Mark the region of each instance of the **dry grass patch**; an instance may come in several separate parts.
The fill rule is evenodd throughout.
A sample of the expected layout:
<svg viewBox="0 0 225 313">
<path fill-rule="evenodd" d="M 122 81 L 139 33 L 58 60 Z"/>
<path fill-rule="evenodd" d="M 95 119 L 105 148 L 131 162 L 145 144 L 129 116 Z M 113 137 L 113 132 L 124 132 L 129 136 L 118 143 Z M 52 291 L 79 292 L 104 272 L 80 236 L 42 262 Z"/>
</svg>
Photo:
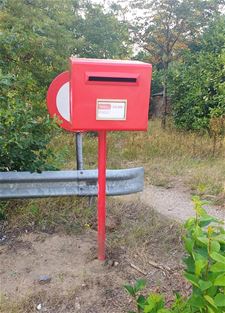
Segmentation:
<svg viewBox="0 0 225 313">
<path fill-rule="evenodd" d="M 225 149 L 222 144 L 217 151 L 217 156 L 212 159 L 212 152 L 213 144 L 211 139 L 205 135 L 199 135 L 191 133 L 179 132 L 170 126 L 166 131 L 161 129 L 159 120 L 149 121 L 149 128 L 148 132 L 109 132 L 107 137 L 108 143 L 108 168 L 126 168 L 138 166 L 144 166 L 146 181 L 150 184 L 165 187 L 173 187 L 174 182 L 183 182 L 194 193 L 209 197 L 220 204 L 224 205 L 225 161 Z M 46 199 L 23 201 L 13 201 L 8 203 L 5 210 L 5 205 L 1 204 L 0 211 L 7 215 L 13 223 L 25 226 L 34 224 L 39 226 L 42 229 L 52 229 L 60 227 L 75 232 L 80 229 L 86 224 L 92 224 L 93 214 L 93 209 L 89 209 L 87 200 L 75 197 L 69 198 Z M 54 148 L 55 154 L 49 162 L 59 168 L 64 169 L 73 169 L 76 167 L 75 152 L 75 135 L 67 132 L 62 131 L 56 135 L 51 144 Z M 97 136 L 93 133 L 83 134 L 83 143 L 84 165 L 85 169 L 90 169 L 97 168 Z"/>
<path fill-rule="evenodd" d="M 137 254 L 144 256 L 144 254 L 151 254 L 151 257 L 162 262 L 168 262 L 168 255 L 182 255 L 183 251 L 181 238 L 182 232 L 182 227 L 177 223 L 155 212 L 151 207 L 147 206 L 140 202 L 122 202 L 117 200 L 111 199 L 108 205 L 108 213 L 118 220 L 120 221 L 119 226 L 112 232 L 108 234 L 108 243 L 111 251 L 115 250 L 119 247 L 126 250 L 126 254 L 129 251 L 130 256 Z"/>
<path fill-rule="evenodd" d="M 50 233 L 61 231 L 67 233 L 79 233 L 94 222 L 96 213 L 96 209 L 90 206 L 88 198 L 80 197 L 58 197 L 56 198 L 51 198 L 27 200 L 16 200 L 5 202 L 4 213 L 7 220 L 7 228 L 15 232 L 16 230 L 20 231 L 25 229 L 29 231 L 33 229 Z"/>
<path fill-rule="evenodd" d="M 195 192 L 199 193 L 200 188 L 202 194 L 220 195 L 223 190 L 225 179 L 225 171 L 223 170 L 225 165 L 225 146 L 221 143 L 217 148 L 215 157 L 212 157 L 213 147 L 213 140 L 207 135 L 199 135 L 194 133 L 184 132 L 179 132 L 171 126 L 165 130 L 161 129 L 159 120 L 150 120 L 148 132 L 108 132 L 107 138 L 108 144 L 108 155 L 107 168 L 125 168 L 139 166 L 144 166 L 146 175 L 146 180 L 151 184 L 167 187 L 170 187 L 176 177 L 182 178 L 182 181 Z M 59 166 L 64 169 L 75 168 L 75 159 L 74 134 L 63 133 L 56 138 L 55 137 L 52 144 L 55 145 L 56 155 L 63 155 L 65 157 Z M 97 136 L 88 133 L 83 135 L 84 149 L 84 165 L 86 169 L 97 168 Z M 63 147 L 59 152 L 59 145 Z"/>
</svg>

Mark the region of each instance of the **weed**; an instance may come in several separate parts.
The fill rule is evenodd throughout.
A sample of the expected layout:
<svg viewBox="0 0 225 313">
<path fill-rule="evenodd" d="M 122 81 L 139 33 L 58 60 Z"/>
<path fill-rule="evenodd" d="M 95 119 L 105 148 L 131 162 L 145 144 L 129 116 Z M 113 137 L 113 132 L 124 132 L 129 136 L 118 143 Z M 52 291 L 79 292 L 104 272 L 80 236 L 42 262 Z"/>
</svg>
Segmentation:
<svg viewBox="0 0 225 313">
<path fill-rule="evenodd" d="M 67 233 L 81 233 L 85 228 L 85 224 L 93 224 L 93 220 L 95 217 L 95 211 L 88 206 L 87 199 L 75 197 L 59 197 L 57 198 L 53 198 L 29 200 L 11 201 L 9 203 L 6 210 L 8 219 L 10 223 L 11 228 L 19 227 L 22 228 L 34 228 L 46 232 L 63 231 Z"/>
<path fill-rule="evenodd" d="M 6 210 L 7 202 L 0 202 L 0 220 L 5 220 L 6 218 Z"/>
<path fill-rule="evenodd" d="M 147 298 L 139 293 L 146 286 L 143 280 L 138 280 L 134 286 L 128 285 L 124 286 L 130 295 L 134 298 L 138 313 L 168 313 L 173 312 L 188 313 L 192 312 L 199 313 L 221 313 L 225 311 L 225 231 L 222 222 L 211 216 L 209 216 L 203 208 L 203 203 L 198 196 L 193 198 L 196 216 L 187 220 L 185 224 L 186 233 L 184 237 L 184 243 L 186 254 L 184 261 L 186 266 L 184 276 L 192 286 L 192 294 L 186 299 L 177 296 L 174 303 L 167 309 L 162 295 L 158 294 L 150 294 Z"/>
</svg>

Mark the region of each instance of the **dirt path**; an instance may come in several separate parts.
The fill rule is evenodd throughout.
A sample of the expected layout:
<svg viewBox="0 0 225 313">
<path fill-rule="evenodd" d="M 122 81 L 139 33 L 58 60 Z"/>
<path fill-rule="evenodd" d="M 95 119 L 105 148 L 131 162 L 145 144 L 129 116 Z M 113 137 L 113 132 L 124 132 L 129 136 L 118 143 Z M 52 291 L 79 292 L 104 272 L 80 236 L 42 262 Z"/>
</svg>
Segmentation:
<svg viewBox="0 0 225 313">
<path fill-rule="evenodd" d="M 177 184 L 171 188 L 167 188 L 150 185 L 146 185 L 143 192 L 135 195 L 126 196 L 128 201 L 140 201 L 146 205 L 153 208 L 154 210 L 167 217 L 179 222 L 183 222 L 195 214 L 193 208 L 192 195 L 188 189 L 181 185 Z M 216 216 L 221 219 L 225 221 L 225 210 L 219 207 L 214 206 L 209 204 L 210 205 L 205 206 L 206 211 L 211 215 Z M 125 197 L 122 198 L 125 199 Z"/>
<path fill-rule="evenodd" d="M 168 189 L 160 187 L 152 186 L 148 186 L 142 193 L 140 197 L 142 201 L 146 204 L 150 205 L 156 210 L 160 213 L 164 215 L 177 221 L 184 221 L 188 218 L 194 215 L 195 213 L 193 209 L 192 195 L 186 190 L 182 188 L 172 188 Z M 218 218 L 225 219 L 225 211 L 220 208 L 213 205 L 209 205 L 205 206 L 206 211 L 211 215 L 217 216 Z"/>
</svg>

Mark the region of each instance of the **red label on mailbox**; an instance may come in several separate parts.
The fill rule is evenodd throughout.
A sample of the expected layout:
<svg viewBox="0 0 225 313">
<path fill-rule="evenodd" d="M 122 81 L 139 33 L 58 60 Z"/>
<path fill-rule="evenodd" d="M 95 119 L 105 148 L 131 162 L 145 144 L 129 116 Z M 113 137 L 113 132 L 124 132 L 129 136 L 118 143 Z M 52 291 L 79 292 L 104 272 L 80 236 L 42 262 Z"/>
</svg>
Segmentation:
<svg viewBox="0 0 225 313">
<path fill-rule="evenodd" d="M 98 120 L 109 120 L 107 121 L 114 120 L 125 120 L 126 118 L 126 112 L 127 100 L 111 100 L 97 99 L 97 103 L 96 118 Z"/>
<path fill-rule="evenodd" d="M 98 109 L 101 110 L 111 110 L 111 104 L 107 104 L 105 103 L 103 104 L 98 104 Z"/>
</svg>

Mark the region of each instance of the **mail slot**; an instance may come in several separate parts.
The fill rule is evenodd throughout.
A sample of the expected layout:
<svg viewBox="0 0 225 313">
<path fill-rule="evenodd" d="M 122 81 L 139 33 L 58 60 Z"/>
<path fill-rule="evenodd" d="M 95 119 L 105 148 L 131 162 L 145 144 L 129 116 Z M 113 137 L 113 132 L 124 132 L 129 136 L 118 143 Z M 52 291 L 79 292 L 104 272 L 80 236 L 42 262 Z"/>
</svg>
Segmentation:
<svg viewBox="0 0 225 313">
<path fill-rule="evenodd" d="M 95 59 L 85 59 L 72 57 L 70 60 L 71 64 L 70 77 L 70 121 L 72 130 L 141 130 L 146 130 L 148 125 L 148 116 L 150 93 L 150 88 L 152 72 L 152 67 L 150 64 L 137 61 L 103 60 Z"/>
</svg>

